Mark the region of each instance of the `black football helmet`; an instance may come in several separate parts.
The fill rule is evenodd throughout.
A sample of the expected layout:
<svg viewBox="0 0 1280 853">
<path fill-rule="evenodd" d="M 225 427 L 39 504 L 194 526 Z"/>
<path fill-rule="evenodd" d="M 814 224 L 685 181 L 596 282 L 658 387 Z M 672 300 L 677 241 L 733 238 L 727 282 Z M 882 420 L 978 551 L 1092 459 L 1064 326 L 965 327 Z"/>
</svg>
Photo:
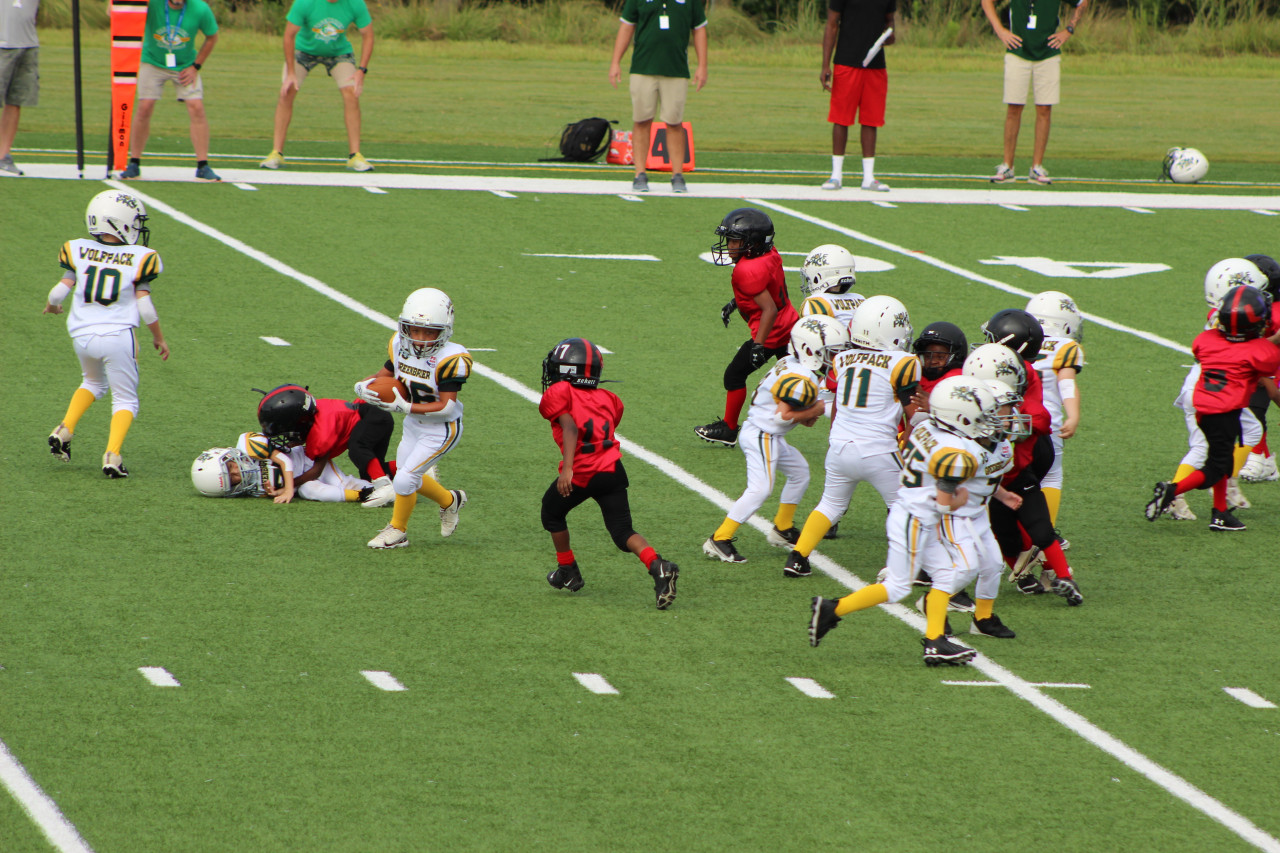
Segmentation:
<svg viewBox="0 0 1280 853">
<path fill-rule="evenodd" d="M 997 343 L 1007 346 L 1028 362 L 1036 362 L 1044 339 L 1044 332 L 1039 320 L 1025 310 L 1017 309 L 1006 309 L 998 312 L 981 327 L 983 334 L 988 342 Z"/>
<path fill-rule="evenodd" d="M 752 258 L 766 254 L 773 247 L 774 233 L 774 226 L 769 216 L 760 210 L 753 208 L 738 208 L 727 214 L 714 232 L 720 238 L 712 248 L 713 261 L 716 265 L 727 266 L 734 264 L 736 257 L 728 251 L 728 239 L 742 240 L 741 257 Z"/>
<path fill-rule="evenodd" d="M 1268 278 L 1268 283 L 1265 288 L 1266 292 L 1272 297 L 1273 301 L 1280 297 L 1280 263 L 1270 256 L 1260 254 L 1247 255 L 1246 260 L 1251 261 Z"/>
<path fill-rule="evenodd" d="M 1252 340 L 1262 336 L 1268 324 L 1271 314 L 1271 297 L 1266 292 L 1250 286 L 1236 286 L 1226 292 L 1217 315 L 1217 325 L 1228 341 L 1241 342 Z"/>
<path fill-rule="evenodd" d="M 968 345 L 966 336 L 958 326 L 949 322 L 941 321 L 928 324 L 913 343 L 913 352 L 919 357 L 923 355 L 926 346 L 939 344 L 947 347 L 948 359 L 942 367 L 927 367 L 921 359 L 921 370 L 924 377 L 931 381 L 939 379 L 953 369 L 961 369 L 968 354 Z"/>
<path fill-rule="evenodd" d="M 307 388 L 293 384 L 285 384 L 265 393 L 258 407 L 258 419 L 264 435 L 268 437 L 273 448 L 304 442 L 313 423 L 317 412 L 317 405 L 314 397 L 310 395 Z"/>
<path fill-rule="evenodd" d="M 588 340 L 580 338 L 570 338 L 561 341 L 549 352 L 543 362 L 542 384 L 544 391 L 556 382 L 567 381 L 577 388 L 596 388 L 600 380 L 603 359 L 599 348 Z"/>
</svg>

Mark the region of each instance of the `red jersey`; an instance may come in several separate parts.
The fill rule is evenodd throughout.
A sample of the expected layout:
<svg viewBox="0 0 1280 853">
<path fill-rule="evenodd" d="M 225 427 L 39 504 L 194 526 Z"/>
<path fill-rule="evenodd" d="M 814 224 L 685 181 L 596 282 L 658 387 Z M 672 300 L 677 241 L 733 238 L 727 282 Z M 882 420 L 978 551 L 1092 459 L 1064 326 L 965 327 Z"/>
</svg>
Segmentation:
<svg viewBox="0 0 1280 853">
<path fill-rule="evenodd" d="M 1043 402 L 1043 387 L 1039 372 L 1024 362 L 1027 374 L 1027 386 L 1023 393 L 1023 401 L 1019 408 L 1020 412 L 1031 416 L 1032 435 L 1014 444 L 1014 465 L 1001 481 L 1007 486 L 1031 463 L 1036 442 L 1040 436 L 1049 434 L 1051 430 L 1051 417 Z"/>
<path fill-rule="evenodd" d="M 963 375 L 962 368 L 953 368 L 935 380 L 931 380 L 921 374 L 917 382 L 918 391 L 923 393 L 927 397 L 938 383 L 944 379 L 950 377 Z"/>
<path fill-rule="evenodd" d="M 308 433 L 305 448 L 305 455 L 312 460 L 324 458 L 332 459 L 346 451 L 352 430 L 359 419 L 358 402 L 333 399 L 316 399 L 317 411 L 313 425 Z"/>
<path fill-rule="evenodd" d="M 770 332 L 764 343 L 767 348 L 774 349 L 785 346 L 789 341 L 792 327 L 800 317 L 788 298 L 782 260 L 775 247 L 767 253 L 756 258 L 740 258 L 733 267 L 732 278 L 733 292 L 739 311 L 749 325 L 753 338 L 758 334 L 762 310 L 755 300 L 756 295 L 767 291 L 778 311 Z"/>
<path fill-rule="evenodd" d="M 612 392 L 601 388 L 594 389 L 578 388 L 565 380 L 550 386 L 543 394 L 539 406 L 540 415 L 550 422 L 556 446 L 563 448 L 563 428 L 558 421 L 561 414 L 569 414 L 578 429 L 578 438 L 574 456 L 572 486 L 585 487 L 594 474 L 613 471 L 622 457 L 615 434 L 616 427 L 622 418 L 624 407 L 620 398 Z M 562 457 L 559 470 L 563 469 Z"/>
<path fill-rule="evenodd" d="M 1228 341 L 1221 331 L 1215 328 L 1200 333 L 1193 342 L 1192 353 L 1201 367 L 1201 375 L 1194 388 L 1192 401 L 1197 415 L 1224 413 L 1245 407 L 1256 389 L 1260 376 L 1275 376 L 1280 367 L 1280 347 L 1264 338 L 1235 343 Z"/>
</svg>

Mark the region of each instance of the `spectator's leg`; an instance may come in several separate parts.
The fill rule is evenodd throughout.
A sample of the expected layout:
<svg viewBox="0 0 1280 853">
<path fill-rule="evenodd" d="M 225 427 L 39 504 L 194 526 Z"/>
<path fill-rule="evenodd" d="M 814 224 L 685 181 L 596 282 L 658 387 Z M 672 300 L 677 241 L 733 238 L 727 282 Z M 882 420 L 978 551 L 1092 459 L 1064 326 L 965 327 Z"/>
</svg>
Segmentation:
<svg viewBox="0 0 1280 853">
<path fill-rule="evenodd" d="M 649 152 L 652 120 L 640 122 L 634 122 L 632 135 L 633 149 L 633 158 L 635 162 L 635 172 L 637 176 L 645 173 L 647 157 Z"/>
<path fill-rule="evenodd" d="M 21 107 L 17 105 L 6 104 L 0 112 L 0 158 L 10 156 L 12 144 L 15 138 L 19 122 Z"/>
<path fill-rule="evenodd" d="M 291 122 L 294 102 L 299 91 L 291 90 L 286 93 L 280 95 L 277 104 L 274 121 L 273 140 L 273 151 L 283 152 L 289 126 Z"/>
<path fill-rule="evenodd" d="M 685 154 L 685 142 L 684 127 L 682 123 L 666 124 L 667 148 L 674 176 L 681 175 L 683 170 L 683 161 Z"/>
<path fill-rule="evenodd" d="M 1007 104 L 1007 108 L 1004 131 L 1004 164 L 1013 167 L 1024 104 Z"/>
<path fill-rule="evenodd" d="M 1052 105 L 1037 105 L 1036 109 L 1035 130 L 1032 167 L 1042 166 L 1050 133 Z"/>
<path fill-rule="evenodd" d="M 130 148 L 130 158 L 140 159 L 144 150 L 149 137 L 151 119 L 157 103 L 157 99 L 139 99 L 137 103 L 131 127 Z"/>
<path fill-rule="evenodd" d="M 860 125 L 860 140 L 862 157 L 867 158 L 874 157 L 876 150 L 877 132 L 878 128 L 874 126 Z"/>
<path fill-rule="evenodd" d="M 207 161 L 209 157 L 209 143 L 210 133 L 207 118 L 202 99 L 187 99 L 186 104 L 190 119 L 190 134 L 194 151 L 197 161 Z"/>
<path fill-rule="evenodd" d="M 344 117 L 350 153 L 359 153 L 360 149 L 361 125 L 361 117 L 359 99 L 355 93 L 354 86 L 349 86 L 339 89 L 342 95 L 344 107 Z"/>
<path fill-rule="evenodd" d="M 848 134 L 848 126 L 844 125 L 832 124 L 832 155 L 843 157 L 846 151 Z"/>
</svg>

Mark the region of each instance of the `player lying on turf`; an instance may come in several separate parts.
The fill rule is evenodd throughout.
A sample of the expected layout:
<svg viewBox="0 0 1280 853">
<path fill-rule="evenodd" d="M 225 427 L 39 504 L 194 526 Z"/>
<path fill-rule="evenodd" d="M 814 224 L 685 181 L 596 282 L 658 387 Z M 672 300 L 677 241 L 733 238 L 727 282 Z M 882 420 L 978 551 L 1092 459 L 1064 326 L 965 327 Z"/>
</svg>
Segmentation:
<svg viewBox="0 0 1280 853">
<path fill-rule="evenodd" d="M 257 433 L 242 433 L 234 448 L 219 447 L 206 450 L 193 463 L 191 477 L 196 490 L 206 497 L 270 496 L 277 503 L 290 503 L 295 495 L 307 500 L 323 502 L 354 502 L 366 500 L 374 490 L 369 481 L 346 475 L 330 460 L 326 460 L 316 478 L 297 485 L 294 476 L 312 470 L 313 463 L 306 455 L 304 445 L 298 445 L 281 449 L 271 448 L 266 437 Z"/>
</svg>

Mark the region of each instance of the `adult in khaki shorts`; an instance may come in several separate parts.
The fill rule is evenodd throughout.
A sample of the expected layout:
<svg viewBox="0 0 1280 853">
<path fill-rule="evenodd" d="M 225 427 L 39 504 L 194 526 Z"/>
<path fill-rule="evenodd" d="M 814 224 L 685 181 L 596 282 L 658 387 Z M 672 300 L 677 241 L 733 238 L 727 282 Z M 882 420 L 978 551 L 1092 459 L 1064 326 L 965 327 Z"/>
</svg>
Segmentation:
<svg viewBox="0 0 1280 853">
<path fill-rule="evenodd" d="M 190 134 L 197 163 L 195 176 L 198 181 L 215 182 L 222 180 L 208 165 L 210 133 L 204 106 L 202 81 L 200 71 L 218 41 L 218 28 L 213 12 L 205 0 L 149 0 L 136 93 L 136 109 L 131 128 L 129 162 L 118 178 L 128 180 L 141 177 L 140 160 L 149 137 L 151 120 L 166 83 L 172 83 L 178 101 L 186 104 L 190 122 Z M 197 31 L 205 37 L 198 54 L 194 46 Z"/>
<path fill-rule="evenodd" d="M 284 71 L 275 115 L 272 152 L 260 164 L 261 168 L 278 169 L 284 162 L 283 151 L 296 97 L 309 72 L 322 65 L 334 80 L 342 97 L 349 152 L 346 167 L 361 173 L 374 168 L 360 152 L 361 118 L 359 102 L 374 47 L 374 35 L 371 17 L 364 0 L 294 0 L 287 15 L 284 36 Z M 357 64 L 346 31 L 352 23 L 356 26 L 362 41 L 361 61 Z"/>
<path fill-rule="evenodd" d="M 679 193 L 688 192 L 682 172 L 686 149 L 682 119 L 690 75 L 687 54 L 691 35 L 698 64 L 692 78 L 698 91 L 707 82 L 707 52 L 706 17 L 702 0 L 625 0 L 610 65 L 609 80 L 616 89 L 621 79 L 620 63 L 634 36 L 634 46 L 629 85 L 633 106 L 633 125 L 632 140 L 635 164 L 634 191 L 648 192 L 648 183 L 645 169 L 653 118 L 659 115 L 667 129 L 667 146 L 673 173 L 672 190 Z"/>
<path fill-rule="evenodd" d="M 997 36 L 1006 47 L 1004 75 L 1004 101 L 1007 107 L 1004 129 L 1003 160 L 991 180 L 994 184 L 1015 181 L 1013 166 L 1022 115 L 1029 89 L 1033 90 L 1036 115 L 1032 162 L 1027 181 L 1047 186 L 1052 180 L 1042 164 L 1050 132 L 1052 106 L 1059 102 L 1061 48 L 1074 33 L 1088 0 L 1075 2 L 1070 24 L 1059 31 L 1061 0 L 1011 0 L 1006 19 L 1002 21 L 996 13 L 994 0 L 981 0 L 982 9 Z"/>
<path fill-rule="evenodd" d="M 0 176 L 20 176 L 24 173 L 13 163 L 11 151 L 19 123 L 21 107 L 38 105 L 38 41 L 35 22 L 39 0 L 31 0 L 26 4 L 0 2 L 0 108 Z"/>
</svg>

